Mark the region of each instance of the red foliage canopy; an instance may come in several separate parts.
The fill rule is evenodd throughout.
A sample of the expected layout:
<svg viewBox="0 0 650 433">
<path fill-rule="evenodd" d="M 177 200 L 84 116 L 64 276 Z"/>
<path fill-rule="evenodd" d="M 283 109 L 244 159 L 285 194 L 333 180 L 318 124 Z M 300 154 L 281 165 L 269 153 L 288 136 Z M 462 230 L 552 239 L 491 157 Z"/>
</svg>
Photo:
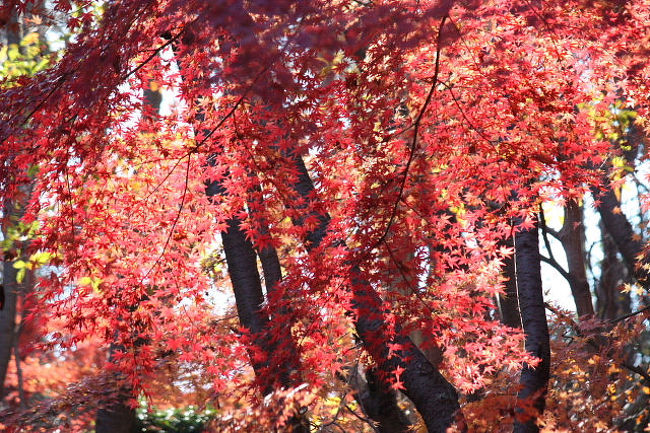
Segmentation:
<svg viewBox="0 0 650 433">
<path fill-rule="evenodd" d="M 56 271 L 40 282 L 40 313 L 65 318 L 66 330 L 51 341 L 67 348 L 91 334 L 125 349 L 116 359 L 137 387 L 166 349 L 180 354 L 180 361 L 200 365 L 217 392 L 238 379 L 249 355 L 256 357 L 249 332 L 216 328 L 213 295 L 215 283 L 205 271 L 219 235 L 235 217 L 258 251 L 271 246 L 279 250 L 285 277 L 266 295 L 273 340 L 288 327 L 300 354 L 300 379 L 317 387 L 348 362 L 355 340 L 350 335 L 356 309 L 353 286 L 361 284 L 381 297 L 374 311 L 389 328 L 390 342 L 365 341 L 370 354 L 390 357 L 404 349 L 396 335 L 422 331 L 426 345 L 444 349 L 446 374 L 462 390 L 478 390 L 493 371 L 533 360 L 521 349 L 522 334 L 490 319 L 494 296 L 502 291 L 500 265 L 511 252 L 501 241 L 532 225 L 530 217 L 544 199 L 574 198 L 602 180 L 597 170 L 613 149 L 596 132 L 608 127 L 602 116 L 622 97 L 644 120 L 648 109 L 648 1 L 515 1 L 265 1 L 127 0 L 110 2 L 99 12 L 90 2 L 58 1 L 54 7 L 65 13 L 74 36 L 61 61 L 43 73 L 2 83 L 0 101 L 1 204 L 15 201 L 21 185 L 36 178 L 24 221 L 40 220 L 40 235 L 30 243 L 30 251 L 50 251 Z M 172 108 L 161 117 L 143 116 L 142 91 L 147 88 L 164 89 Z M 304 159 L 316 190 L 301 194 L 300 158 Z M 220 194 L 208 198 L 204 185 L 217 181 L 224 187 Z M 326 215 L 328 225 L 323 240 L 313 237 Z M 290 346 L 280 345 L 274 357 L 289 358 Z M 399 364 L 392 379 L 395 388 L 402 387 Z M 388 354 L 372 348 L 376 344 L 389 346 Z"/>
</svg>

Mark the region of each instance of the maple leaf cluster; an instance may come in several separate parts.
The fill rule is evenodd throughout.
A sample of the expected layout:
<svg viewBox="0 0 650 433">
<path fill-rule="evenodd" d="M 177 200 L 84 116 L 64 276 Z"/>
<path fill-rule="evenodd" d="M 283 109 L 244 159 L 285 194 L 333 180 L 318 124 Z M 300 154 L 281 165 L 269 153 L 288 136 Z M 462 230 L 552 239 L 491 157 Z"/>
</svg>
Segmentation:
<svg viewBox="0 0 650 433">
<path fill-rule="evenodd" d="M 586 193 L 611 187 L 603 170 L 619 153 L 611 114 L 622 108 L 634 110 L 636 127 L 648 134 L 648 54 L 650 3 L 644 0 L 624 2 L 430 1 L 249 1 L 125 0 L 105 3 L 57 1 L 51 7 L 66 18 L 70 38 L 62 56 L 44 71 L 0 80 L 0 185 L 4 235 L 20 207 L 20 222 L 36 228 L 3 250 L 4 259 L 44 265 L 25 315 L 39 320 L 36 354 L 25 354 L 22 375 L 41 374 L 44 368 L 62 368 L 55 383 L 27 383 L 29 396 L 44 388 L 61 392 L 60 413 L 87 399 L 84 391 L 114 380 L 116 392 L 98 399 L 97 406 L 123 397 L 169 395 L 168 403 L 195 399 L 201 405 L 223 404 L 211 426 L 214 431 L 267 431 L 308 421 L 322 430 L 339 425 L 370 431 L 355 407 L 363 406 L 363 393 L 354 387 L 360 374 L 375 371 L 387 396 L 402 390 L 413 402 L 394 397 L 396 408 L 411 410 L 411 423 L 436 432 L 453 415 L 459 430 L 494 431 L 504 418 L 508 427 L 527 410 L 534 414 L 535 402 L 515 408 L 518 371 L 545 364 L 541 353 L 530 352 L 526 331 L 501 322 L 495 300 L 506 295 L 508 278 L 503 269 L 516 253 L 511 241 L 520 233 L 536 231 L 541 204 L 579 202 Z M 585 389 L 615 397 L 624 388 L 632 401 L 642 394 L 629 377 L 604 366 L 608 359 L 623 359 L 623 348 L 580 336 L 573 347 L 556 335 L 552 340 L 554 363 L 544 427 L 606 431 L 605 414 L 623 410 L 615 399 L 585 398 Z M 569 400 L 603 414 L 583 424 L 561 406 Z M 428 380 L 450 408 L 446 413 L 419 391 L 418 382 Z M 644 327 L 608 329 L 607 341 L 636 338 Z M 54 411 L 43 404 L 34 414 L 15 415 L 34 426 Z M 163 93 L 166 107 L 162 114 L 152 106 L 151 95 Z M 25 11 L 31 2 L 16 1 L 7 10 Z M 560 320 L 551 331 L 572 329 L 570 322 Z M 9 372 L 12 387 L 18 387 L 18 370 Z M 64 392 L 66 381 L 85 384 Z M 94 423 L 87 416 L 79 429 Z"/>
</svg>

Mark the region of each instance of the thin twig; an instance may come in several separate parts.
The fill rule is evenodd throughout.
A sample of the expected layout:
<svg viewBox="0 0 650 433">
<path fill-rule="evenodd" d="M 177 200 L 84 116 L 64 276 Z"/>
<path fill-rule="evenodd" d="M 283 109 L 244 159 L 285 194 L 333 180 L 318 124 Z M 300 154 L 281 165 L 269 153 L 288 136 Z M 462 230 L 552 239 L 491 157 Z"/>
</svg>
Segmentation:
<svg viewBox="0 0 650 433">
<path fill-rule="evenodd" d="M 545 308 L 554 313 L 558 317 L 560 317 L 566 320 L 571 328 L 579 335 L 581 332 L 578 325 L 573 319 L 567 316 L 559 310 L 548 303 L 544 302 Z M 629 362 L 623 361 L 618 364 L 624 368 L 642 377 L 645 383 L 650 384 L 650 374 L 639 367 L 628 363 Z M 615 323 L 650 309 L 650 305 L 638 311 L 609 321 L 611 323 Z M 595 349 L 600 349 L 600 345 L 590 339 L 586 342 Z M 616 363 L 613 359 L 612 361 Z"/>
<path fill-rule="evenodd" d="M 568 282 L 570 278 L 570 274 L 562 268 L 560 264 L 555 260 L 551 258 L 546 257 L 542 255 L 540 255 L 540 259 L 551 266 L 563 276 Z"/>
<path fill-rule="evenodd" d="M 383 233 L 380 237 L 369 250 L 373 250 L 375 248 L 385 240 L 396 217 L 397 212 L 408 177 L 409 171 L 413 161 L 417 147 L 417 141 L 420 124 L 424 114 L 430 102 L 438 84 L 439 66 L 441 47 L 441 40 L 442 30 L 448 16 L 444 16 L 441 21 L 438 31 L 435 64 L 433 81 L 426 98 L 414 122 L 414 127 L 413 138 L 410 149 L 409 157 L 406 164 L 400 186 L 397 199 L 396 199 L 387 225 Z"/>
<path fill-rule="evenodd" d="M 185 30 L 187 25 L 193 24 L 197 20 L 195 19 L 180 30 L 176 35 L 172 37 L 163 44 L 157 48 L 142 62 L 125 74 L 121 79 L 122 81 L 128 78 L 147 64 L 160 53 L 160 52 L 173 43 L 183 34 Z"/>
<path fill-rule="evenodd" d="M 543 240 L 546 248 L 551 259 L 552 260 L 557 262 L 555 258 L 547 235 L 548 233 L 548 228 L 546 224 L 545 215 L 541 203 L 539 207 L 540 216 L 539 221 L 540 219 L 540 224 L 542 231 Z"/>
<path fill-rule="evenodd" d="M 153 270 L 158 264 L 164 255 L 173 235 L 173 234 L 178 223 L 184 207 L 189 181 L 189 177 L 191 158 L 191 154 L 186 157 L 188 158 L 185 176 L 185 181 L 184 186 L 183 193 L 181 197 L 181 202 L 175 219 L 173 223 L 162 250 L 159 256 L 151 267 L 146 273 L 143 277 L 142 280 L 146 279 Z"/>
<path fill-rule="evenodd" d="M 632 317 L 645 312 L 646 311 L 650 310 L 650 306 L 647 306 L 637 311 L 626 314 L 616 318 L 610 320 L 610 323 L 614 324 Z"/>
<path fill-rule="evenodd" d="M 372 429 L 377 433 L 379 433 L 378 429 L 375 426 L 375 425 L 374 421 L 360 415 L 350 408 L 348 404 L 345 404 L 345 407 L 349 412 L 360 420 L 366 423 L 371 426 Z"/>
</svg>

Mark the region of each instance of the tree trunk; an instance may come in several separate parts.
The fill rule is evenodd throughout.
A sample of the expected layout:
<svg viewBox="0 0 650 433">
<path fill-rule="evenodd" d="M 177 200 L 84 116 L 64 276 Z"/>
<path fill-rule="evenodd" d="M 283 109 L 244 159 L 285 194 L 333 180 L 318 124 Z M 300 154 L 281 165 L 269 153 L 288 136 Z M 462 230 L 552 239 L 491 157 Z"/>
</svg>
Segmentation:
<svg viewBox="0 0 650 433">
<path fill-rule="evenodd" d="M 251 363 L 264 395 L 271 393 L 277 384 L 287 387 L 292 386 L 291 371 L 298 370 L 299 359 L 297 349 L 292 352 L 293 357 L 286 362 L 278 363 L 270 368 L 269 362 L 273 351 L 281 344 L 294 345 L 289 327 L 283 325 L 282 329 L 286 334 L 275 343 L 271 345 L 271 323 L 267 314 L 261 310 L 264 299 L 260 277 L 257 267 L 257 254 L 253 245 L 241 228 L 241 220 L 234 218 L 227 221 L 228 230 L 221 235 L 229 274 L 233 288 L 239 320 L 242 326 L 250 331 L 253 336 L 253 350 L 249 352 Z M 263 269 L 267 293 L 281 280 L 281 269 L 279 259 L 274 248 L 268 247 L 258 252 Z M 309 427 L 306 419 L 297 414 L 287 422 L 288 431 L 295 433 L 309 433 Z M 221 183 L 216 181 L 206 184 L 206 196 L 226 195 L 226 190 Z M 183 68 L 181 62 L 176 62 L 182 78 Z M 197 120 L 204 120 L 204 113 L 198 113 Z"/>
<path fill-rule="evenodd" d="M 543 413 L 545 406 L 545 400 L 550 372 L 550 350 L 549 335 L 545 312 L 541 279 L 540 260 L 537 224 L 534 228 L 518 232 L 515 236 L 515 257 L 516 263 L 518 296 L 523 328 L 526 335 L 525 345 L 526 351 L 540 359 L 540 363 L 535 368 L 525 364 L 521 374 L 520 384 L 521 388 L 517 397 L 516 416 L 514 428 L 514 433 L 535 433 L 540 432 L 535 420 Z"/>
<path fill-rule="evenodd" d="M 566 203 L 565 212 L 565 218 L 563 226 L 559 233 L 559 239 L 561 242 L 567 258 L 569 277 L 569 283 L 576 306 L 578 317 L 588 317 L 593 316 L 594 312 L 590 289 L 586 274 L 585 253 L 584 248 L 585 238 L 583 218 L 583 206 L 573 201 Z"/>
<path fill-rule="evenodd" d="M 111 387 L 116 387 L 116 390 L 110 389 L 105 391 L 113 391 L 106 401 L 100 402 L 100 406 L 97 411 L 95 433 L 133 433 L 136 423 L 136 413 L 134 408 L 132 408 L 126 403 L 128 399 L 133 398 L 133 391 L 130 384 L 123 383 L 123 375 L 116 373 L 113 377 L 114 382 L 107 384 Z M 115 352 L 120 348 L 114 344 L 112 344 L 109 351 L 109 363 L 114 362 Z"/>
<path fill-rule="evenodd" d="M 365 414 L 371 419 L 376 422 L 376 431 L 379 433 L 405 433 L 409 432 L 412 425 L 404 413 L 399 407 L 397 399 L 397 393 L 386 386 L 384 382 L 378 377 L 376 371 L 370 369 L 365 372 L 365 381 L 358 372 L 354 372 L 355 379 L 352 383 L 356 389 L 355 398 L 361 406 Z"/>
<path fill-rule="evenodd" d="M 98 411 L 96 418 L 96 424 L 95 433 L 133 433 L 135 422 L 135 410 L 132 409 L 118 402 L 111 404 L 107 404 L 105 407 Z M 118 401 L 130 397 L 129 392 L 124 392 L 117 397 Z"/>
<path fill-rule="evenodd" d="M 650 272 L 640 265 L 647 262 L 644 258 L 644 252 L 643 243 L 640 237 L 634 233 L 634 231 L 626 216 L 620 210 L 620 203 L 615 194 L 612 188 L 608 186 L 603 190 L 591 189 L 597 203 L 597 208 L 600 214 L 603 225 L 616 245 L 624 260 L 624 262 L 629 271 L 645 289 L 650 289 Z"/>
<path fill-rule="evenodd" d="M 522 324 L 520 315 L 518 302 L 515 259 L 515 254 L 504 259 L 504 265 L 502 271 L 503 275 L 506 279 L 505 284 L 505 293 L 498 296 L 500 317 L 502 323 L 513 328 L 521 328 Z M 512 238 L 502 241 L 504 247 L 513 247 L 514 243 Z"/>
<path fill-rule="evenodd" d="M 251 353 L 251 361 L 259 381 L 263 381 L 268 372 L 264 372 L 264 368 L 268 366 L 269 349 L 268 342 L 262 333 L 269 327 L 269 319 L 261 310 L 264 300 L 259 273 L 257 267 L 257 258 L 252 244 L 240 228 L 240 221 L 236 219 L 227 220 L 228 230 L 222 233 L 222 239 L 227 263 L 228 271 L 234 291 L 239 320 L 242 326 L 247 329 L 254 338 L 255 351 L 260 353 Z M 267 380 L 263 391 L 266 395 L 272 391 L 271 383 Z M 258 359 L 265 359 L 261 363 Z"/>
<path fill-rule="evenodd" d="M 269 362 L 276 345 L 271 344 L 270 323 L 268 316 L 261 310 L 264 299 L 254 246 L 241 229 L 241 221 L 236 218 L 232 218 L 227 221 L 228 230 L 221 235 L 229 274 L 233 288 L 239 320 L 243 327 L 248 329 L 253 339 L 254 349 L 248 352 L 257 378 L 262 385 L 262 391 L 265 395 L 272 393 L 277 383 L 287 387 L 292 386 L 290 370 L 297 369 L 297 356 L 289 361 L 270 366 Z M 267 290 L 280 280 L 281 274 L 276 251 L 270 247 L 263 250 L 266 266 L 264 270 L 267 281 Z M 293 433 L 309 433 L 309 427 L 303 416 L 296 415 L 287 423 L 289 431 Z M 220 182 L 212 182 L 206 188 L 206 194 L 210 197 L 227 193 Z M 293 345 L 289 327 L 283 326 L 286 333 L 281 342 L 285 343 L 288 338 Z"/>
<path fill-rule="evenodd" d="M 405 387 L 404 394 L 409 397 L 424 420 L 429 433 L 446 432 L 462 415 L 458 401 L 458 396 L 455 389 L 430 362 L 408 337 L 401 334 L 401 330 L 396 326 L 396 335 L 392 337 L 385 319 L 385 312 L 382 308 L 382 300 L 369 283 L 362 278 L 359 269 L 353 269 L 353 297 L 351 314 L 353 315 L 356 330 L 364 344 L 365 348 L 378 365 L 380 375 L 387 377 L 393 376 L 398 368 L 403 369 L 400 378 Z M 314 187 L 301 156 L 293 156 L 299 173 L 299 181 L 294 187 L 297 193 L 305 200 L 314 200 L 316 196 Z M 319 221 L 318 226 L 306 235 L 306 247 L 310 250 L 318 246 L 325 236 L 330 219 L 329 215 L 322 213 L 316 215 Z M 395 344 L 402 349 L 393 350 L 393 356 L 389 358 L 390 344 Z M 461 420 L 458 425 L 463 428 L 464 424 Z"/>
<path fill-rule="evenodd" d="M 631 303 L 630 294 L 622 292 L 620 288 L 629 278 L 628 270 L 624 264 L 618 259 L 618 249 L 611 236 L 603 226 L 601 220 L 601 235 L 603 247 L 603 259 L 600 267 L 601 271 L 600 279 L 596 288 L 598 317 L 604 320 L 611 320 L 631 312 Z"/>
<path fill-rule="evenodd" d="M 5 261 L 3 264 L 3 281 L 4 305 L 0 313 L 0 398 L 4 398 L 4 386 L 7 371 L 11 357 L 14 340 L 15 319 L 16 315 L 17 294 L 19 289 L 16 277 L 18 272 L 13 266 L 13 261 Z"/>
<path fill-rule="evenodd" d="M 7 372 L 14 346 L 18 344 L 19 329 L 16 325 L 17 306 L 19 298 L 32 290 L 34 283 L 34 276 L 32 270 L 26 270 L 22 283 L 18 281 L 18 269 L 13 267 L 17 260 L 28 260 L 24 255 L 27 247 L 27 241 L 20 246 L 23 256 L 3 261 L 2 288 L 4 299 L 3 305 L 0 311 L 0 400 L 4 397 L 5 390 L 4 386 Z M 1 226 L 4 239 L 8 238 L 8 227 L 18 223 L 24 215 L 24 204 L 28 202 L 31 195 L 33 184 L 20 186 L 20 196 L 16 199 L 23 204 L 16 206 L 8 201 L 4 213 L 6 217 L 6 225 Z"/>
<path fill-rule="evenodd" d="M 2 289 L 4 296 L 3 308 L 0 311 L 0 399 L 4 398 L 4 385 L 7 371 L 11 357 L 14 340 L 14 335 L 16 312 L 17 297 L 19 288 L 17 281 L 17 269 L 13 268 L 13 259 L 5 259 L 3 262 L 3 270 Z M 7 44 L 19 44 L 21 39 L 20 34 L 20 24 L 18 20 L 18 15 L 14 7 L 11 11 L 8 19 L 6 36 L 7 40 Z M 7 233 L 6 228 L 15 222 L 16 214 L 13 204 L 9 201 L 3 210 L 3 216 L 7 222 L 2 224 L 2 230 L 3 238 L 7 240 Z"/>
</svg>

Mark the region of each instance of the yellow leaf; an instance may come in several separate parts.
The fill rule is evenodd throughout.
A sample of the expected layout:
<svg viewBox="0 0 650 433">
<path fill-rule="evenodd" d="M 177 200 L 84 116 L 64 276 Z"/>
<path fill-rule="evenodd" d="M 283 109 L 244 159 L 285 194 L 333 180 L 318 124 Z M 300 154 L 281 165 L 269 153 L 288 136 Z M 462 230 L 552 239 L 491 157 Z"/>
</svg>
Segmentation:
<svg viewBox="0 0 650 433">
<path fill-rule="evenodd" d="M 24 45 L 29 45 L 37 43 L 39 39 L 39 34 L 36 32 L 32 32 L 24 37 L 22 41 L 21 40 L 21 45 L 26 46 Z"/>
</svg>

